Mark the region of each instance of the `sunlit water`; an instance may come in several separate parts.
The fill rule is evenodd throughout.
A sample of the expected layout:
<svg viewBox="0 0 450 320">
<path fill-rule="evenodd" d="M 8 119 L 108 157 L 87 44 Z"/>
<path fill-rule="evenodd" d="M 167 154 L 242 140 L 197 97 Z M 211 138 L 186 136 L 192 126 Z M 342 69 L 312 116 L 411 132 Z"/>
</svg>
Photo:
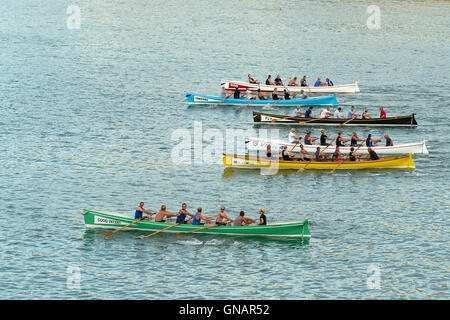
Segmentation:
<svg viewBox="0 0 450 320">
<path fill-rule="evenodd" d="M 2 299 L 395 299 L 448 298 L 449 256 L 449 145 L 449 3 L 445 1 L 378 1 L 381 12 L 381 30 L 367 29 L 367 4 L 359 1 L 230 2 L 194 1 L 75 1 L 81 10 L 81 29 L 69 30 L 66 24 L 68 2 L 42 1 L 38 3 L 5 0 L 0 11 L 0 161 L 0 202 L 4 220 L 0 227 L 0 283 Z M 416 113 L 418 128 L 359 128 L 360 136 L 390 134 L 395 143 L 427 140 L 430 156 L 415 157 L 416 171 L 377 171 L 260 175 L 258 171 L 225 171 L 221 163 L 204 162 L 181 165 L 172 163 L 171 152 L 178 142 L 170 138 L 176 129 L 187 129 L 193 138 L 195 120 L 201 122 L 202 130 L 251 129 L 253 107 L 187 107 L 185 91 L 218 95 L 221 79 L 245 79 L 249 72 L 262 81 L 269 74 L 287 76 L 329 77 L 337 84 L 359 81 L 360 95 L 338 96 L 345 112 L 351 103 L 376 115 L 381 104 L 391 116 Z M 132 214 L 139 201 L 145 201 L 147 209 L 155 210 L 165 203 L 170 211 L 177 211 L 185 201 L 191 211 L 202 205 L 205 214 L 214 217 L 222 204 L 233 218 L 242 210 L 255 219 L 259 208 L 264 207 L 271 222 L 309 219 L 312 237 L 308 246 L 294 241 L 275 241 L 239 238 L 160 235 L 140 240 L 142 233 L 121 231 L 104 241 L 104 231 L 85 231 L 81 213 L 82 208 Z M 80 269 L 79 288 L 71 286 L 72 269 Z M 373 286 L 374 266 L 380 271 L 378 286 Z M 287 114 L 291 110 L 274 106 L 270 111 Z M 336 135 L 337 128 L 326 128 L 329 136 Z M 280 127 L 280 134 L 286 135 L 290 127 Z M 343 127 L 346 137 L 355 129 Z"/>
</svg>

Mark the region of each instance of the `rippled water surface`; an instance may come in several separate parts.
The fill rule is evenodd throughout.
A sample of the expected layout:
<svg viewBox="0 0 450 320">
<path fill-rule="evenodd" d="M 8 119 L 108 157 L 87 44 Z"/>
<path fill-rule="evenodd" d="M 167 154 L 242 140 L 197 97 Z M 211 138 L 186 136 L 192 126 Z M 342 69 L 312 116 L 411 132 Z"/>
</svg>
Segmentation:
<svg viewBox="0 0 450 320">
<path fill-rule="evenodd" d="M 0 227 L 0 281 L 1 299 L 394 299 L 449 298 L 449 146 L 449 38 L 450 4 L 446 1 L 377 1 L 381 11 L 381 30 L 367 29 L 367 3 L 358 1 L 170 1 L 75 1 L 81 10 L 81 29 L 69 30 L 66 24 L 68 2 L 4 0 L 0 16 L 0 203 L 4 219 Z M 359 128 L 360 136 L 390 134 L 395 143 L 427 140 L 430 156 L 415 156 L 416 171 L 375 171 L 262 175 L 255 171 L 225 171 L 221 163 L 197 162 L 182 165 L 172 163 L 171 153 L 178 141 L 171 139 L 176 129 L 183 129 L 193 136 L 195 121 L 201 122 L 202 130 L 253 129 L 251 112 L 262 107 L 187 107 L 185 91 L 218 94 L 221 79 L 245 79 L 249 72 L 262 81 L 269 74 L 287 76 L 330 77 L 337 84 L 358 81 L 362 93 L 338 98 L 345 111 L 351 103 L 376 115 L 381 104 L 390 115 L 417 113 L 418 128 Z M 215 216 L 221 204 L 233 218 L 241 209 L 255 219 L 259 208 L 264 207 L 271 222 L 309 219 L 312 238 L 308 245 L 290 241 L 194 236 L 176 237 L 164 234 L 142 240 L 136 232 L 118 232 L 105 241 L 103 231 L 86 231 L 81 214 L 82 208 L 133 214 L 138 201 L 145 201 L 147 209 L 155 210 L 164 204 L 173 212 L 185 201 L 191 211 L 201 205 L 206 215 Z M 70 271 L 79 268 L 81 277 L 79 289 L 70 285 Z M 371 286 L 373 265 L 379 270 L 378 290 Z M 270 111 L 284 113 L 290 110 L 275 106 Z M 337 128 L 326 128 L 330 137 L 336 135 Z M 279 134 L 286 135 L 290 128 L 281 126 Z M 343 127 L 344 136 L 354 129 Z M 212 144 L 204 136 L 204 148 Z"/>
</svg>

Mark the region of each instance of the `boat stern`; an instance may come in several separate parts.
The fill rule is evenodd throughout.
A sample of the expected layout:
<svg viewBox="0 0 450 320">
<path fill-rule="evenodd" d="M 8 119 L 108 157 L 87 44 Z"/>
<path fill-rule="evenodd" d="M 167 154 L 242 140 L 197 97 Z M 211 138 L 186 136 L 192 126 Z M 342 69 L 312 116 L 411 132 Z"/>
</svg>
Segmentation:
<svg viewBox="0 0 450 320">
<path fill-rule="evenodd" d="M 355 93 L 360 93 L 360 88 L 359 90 L 358 82 L 355 82 Z"/>
<path fill-rule="evenodd" d="M 427 155 L 429 154 L 429 152 L 426 145 L 426 140 L 424 140 L 422 146 L 422 154 Z"/>
<path fill-rule="evenodd" d="M 338 105 L 337 94 L 335 93 L 333 93 L 332 104 L 334 106 Z"/>
</svg>

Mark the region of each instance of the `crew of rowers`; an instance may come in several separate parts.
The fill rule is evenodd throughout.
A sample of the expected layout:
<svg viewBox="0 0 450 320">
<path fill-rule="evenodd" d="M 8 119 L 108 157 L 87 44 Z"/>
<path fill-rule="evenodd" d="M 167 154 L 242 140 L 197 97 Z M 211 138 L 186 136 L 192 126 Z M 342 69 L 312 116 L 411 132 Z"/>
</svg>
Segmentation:
<svg viewBox="0 0 450 320">
<path fill-rule="evenodd" d="M 304 90 L 300 90 L 300 93 L 295 93 L 291 93 L 286 87 L 278 74 L 273 83 L 270 75 L 269 74 L 266 80 L 266 85 L 275 85 L 284 86 L 285 88 L 283 92 L 279 92 L 275 87 L 271 94 L 264 94 L 258 87 L 256 98 L 249 87 L 242 98 L 239 88 L 236 87 L 232 97 L 235 99 L 239 99 L 243 98 L 248 99 L 253 99 L 266 100 L 271 97 L 273 101 L 274 100 L 281 100 L 279 99 L 289 100 L 293 97 L 295 97 L 299 94 L 300 99 L 305 99 L 309 97 Z M 300 84 L 297 83 L 297 77 L 295 77 L 288 82 L 287 86 L 302 87 L 307 87 L 306 76 L 302 76 L 304 77 L 300 80 Z M 333 82 L 327 77 L 325 82 L 321 81 L 320 76 L 314 84 L 315 87 L 322 86 L 334 86 Z M 251 77 L 251 74 L 248 74 L 248 81 L 251 83 L 260 83 Z"/>
<path fill-rule="evenodd" d="M 300 141 L 302 138 L 295 135 L 295 128 L 292 128 L 289 134 L 288 139 L 289 143 L 294 144 L 295 148 L 298 144 L 300 149 L 298 161 L 309 161 L 313 159 L 307 157 L 308 155 L 313 156 L 314 161 L 328 161 L 329 155 L 323 152 L 325 148 L 321 149 L 318 145 L 314 154 L 305 150 L 304 145 L 313 145 L 314 141 L 320 139 L 320 146 L 330 146 L 334 144 L 327 142 L 335 140 L 335 150 L 331 157 L 331 161 L 340 161 L 344 159 L 340 156 L 346 156 L 344 153 L 340 152 L 340 147 L 351 146 L 348 158 L 351 161 L 359 161 L 363 154 L 357 153 L 354 147 L 358 147 L 358 142 L 361 142 L 366 145 L 370 160 L 378 160 L 379 158 L 375 151 L 372 148 L 382 140 L 374 139 L 370 133 L 366 139 L 360 139 L 355 131 L 350 139 L 346 139 L 342 137 L 342 133 L 338 131 L 338 135 L 336 139 L 330 138 L 326 135 L 324 130 L 322 128 L 320 138 L 311 135 L 311 132 L 308 130 L 303 140 L 303 145 Z M 295 154 L 287 150 L 287 146 L 284 145 L 281 155 L 283 160 L 289 161 L 290 160 L 294 160 Z M 384 136 L 386 142 L 386 146 L 393 146 L 393 141 L 387 133 Z M 272 152 L 270 143 L 266 148 L 266 158 L 273 158 Z M 350 144 L 346 146 L 346 142 L 350 142 Z"/>
<path fill-rule="evenodd" d="M 181 208 L 178 213 L 174 213 L 167 211 L 166 206 L 163 204 L 158 212 L 152 212 L 144 209 L 144 202 L 141 201 L 135 212 L 135 219 L 149 219 L 149 217 L 156 214 L 155 218 L 155 222 L 166 222 L 166 219 L 172 217 L 176 217 L 176 223 L 181 224 L 204 225 L 204 221 L 215 220 L 215 224 L 219 226 L 247 226 L 256 223 L 256 220 L 245 217 L 245 211 L 240 211 L 239 215 L 236 219 L 232 219 L 225 213 L 225 206 L 221 206 L 216 218 L 206 216 L 202 213 L 202 209 L 200 206 L 195 213 L 190 213 L 187 209 L 186 203 L 183 203 Z M 260 209 L 259 212 L 260 216 L 258 225 L 266 225 L 267 223 L 266 213 L 265 209 Z M 143 217 L 143 213 L 148 216 Z M 186 219 L 188 215 L 190 218 Z"/>
<path fill-rule="evenodd" d="M 350 110 L 348 112 L 346 116 L 341 107 L 338 107 L 333 113 L 329 107 L 324 108 L 319 114 L 315 115 L 312 114 L 313 110 L 312 106 L 308 107 L 304 113 L 300 111 L 300 106 L 298 106 L 291 112 L 290 116 L 293 117 L 318 118 L 325 118 L 348 119 L 352 119 L 352 118 L 356 119 L 360 117 L 362 119 L 372 119 L 372 115 L 369 115 L 368 109 L 365 109 L 363 113 L 359 114 L 355 112 L 355 107 L 351 106 Z M 379 118 L 386 118 L 386 112 L 383 107 L 379 107 L 380 113 Z"/>
</svg>

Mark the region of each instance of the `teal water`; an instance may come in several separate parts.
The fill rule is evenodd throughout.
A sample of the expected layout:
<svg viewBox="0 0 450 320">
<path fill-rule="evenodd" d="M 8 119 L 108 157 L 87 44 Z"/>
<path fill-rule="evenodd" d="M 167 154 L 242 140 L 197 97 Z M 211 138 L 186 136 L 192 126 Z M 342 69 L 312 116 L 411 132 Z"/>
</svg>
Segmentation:
<svg viewBox="0 0 450 320">
<path fill-rule="evenodd" d="M 449 113 L 449 1 L 380 1 L 381 30 L 367 29 L 367 3 L 358 1 L 228 1 L 75 1 L 81 12 L 81 29 L 68 29 L 66 24 L 69 2 L 4 0 L 0 16 L 0 203 L 4 220 L 0 227 L 0 299 L 449 299 L 449 255 Z M 225 171 L 221 163 L 204 162 L 181 165 L 172 162 L 173 133 L 182 128 L 193 134 L 195 121 L 201 122 L 203 130 L 252 129 L 251 111 L 263 108 L 187 107 L 184 92 L 189 91 L 217 95 L 221 79 L 245 79 L 249 72 L 262 81 L 269 74 L 287 76 L 329 77 L 337 84 L 358 81 L 362 93 L 338 98 L 345 110 L 350 103 L 376 114 L 382 104 L 390 115 L 417 114 L 418 128 L 358 129 L 360 136 L 390 134 L 394 143 L 427 140 L 430 156 L 415 156 L 416 171 L 378 171 L 261 175 L 257 172 Z M 214 217 L 222 204 L 233 218 L 242 210 L 255 219 L 259 208 L 266 208 L 270 221 L 310 220 L 311 240 L 307 246 L 294 241 L 274 241 L 234 238 L 189 236 L 177 238 L 163 234 L 143 240 L 134 232 L 119 232 L 105 242 L 104 231 L 85 231 L 81 212 L 82 208 L 132 214 L 139 201 L 145 201 L 147 209 L 155 210 L 165 203 L 169 211 L 177 211 L 185 201 L 191 211 L 202 205 L 205 214 Z M 326 128 L 330 137 L 336 135 L 337 128 Z M 274 106 L 271 111 L 283 113 L 288 109 Z M 378 274 L 377 287 L 367 285 Z M 282 127 L 280 133 L 286 135 L 290 128 Z M 72 283 L 75 268 L 80 276 Z M 343 127 L 344 136 L 354 129 Z"/>
</svg>

